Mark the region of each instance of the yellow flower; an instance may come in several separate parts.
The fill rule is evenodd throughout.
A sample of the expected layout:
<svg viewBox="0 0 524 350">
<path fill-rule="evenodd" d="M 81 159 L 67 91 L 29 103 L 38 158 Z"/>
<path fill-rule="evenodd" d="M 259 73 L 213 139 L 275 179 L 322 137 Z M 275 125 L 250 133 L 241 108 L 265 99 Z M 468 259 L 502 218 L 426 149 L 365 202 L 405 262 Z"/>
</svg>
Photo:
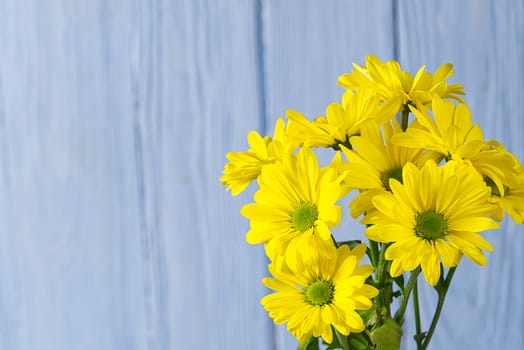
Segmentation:
<svg viewBox="0 0 524 350">
<path fill-rule="evenodd" d="M 393 139 L 393 143 L 406 147 L 416 147 L 414 148 L 426 147 L 442 153 L 446 157 L 451 158 L 454 153 L 461 153 L 463 146 L 471 142 L 476 142 L 476 144 L 482 144 L 483 140 L 483 132 L 478 124 L 473 125 L 471 113 L 467 105 L 463 102 L 457 106 L 451 101 L 443 101 L 440 97 L 435 97 L 432 103 L 432 109 L 435 121 L 433 120 L 427 109 L 418 110 L 410 106 L 411 111 L 416 115 L 416 121 L 402 134 L 396 135 Z"/>
<path fill-rule="evenodd" d="M 389 180 L 393 178 L 402 182 L 402 167 L 409 162 L 414 163 L 419 168 L 423 166 L 427 160 L 432 159 L 438 162 L 442 159 L 437 152 L 428 152 L 422 148 L 406 148 L 391 143 L 391 139 L 394 135 L 403 133 L 401 127 L 394 118 L 391 122 L 382 125 L 383 135 L 377 124 L 371 123 L 362 129 L 362 136 L 353 136 L 350 140 L 354 150 L 341 147 L 348 161 L 343 169 L 348 170 L 343 186 L 347 186 L 352 189 L 358 189 L 361 193 L 350 203 L 351 215 L 355 218 L 365 212 L 369 213 L 374 210 L 372 199 L 375 195 L 390 191 Z"/>
<path fill-rule="evenodd" d="M 491 197 L 490 201 L 498 206 L 498 209 L 493 216 L 495 220 L 502 221 L 504 217 L 504 212 L 508 213 L 515 223 L 522 224 L 524 220 L 524 166 L 519 164 L 515 167 L 513 176 L 506 177 L 502 193 L 494 182 L 488 177 L 484 177 L 484 180 L 491 189 Z"/>
<path fill-rule="evenodd" d="M 375 297 L 378 293 L 377 289 L 365 283 L 366 278 L 370 276 L 373 270 L 372 266 L 368 265 L 357 266 L 366 250 L 366 245 L 360 245 L 351 250 L 346 246 L 339 247 L 335 253 L 336 258 L 327 260 L 321 259 L 301 266 L 301 271 L 279 270 L 270 264 L 269 269 L 275 278 L 263 278 L 263 284 L 277 292 L 266 296 L 260 301 L 276 324 L 287 323 L 287 329 L 296 336 L 299 341 L 303 341 L 312 335 L 322 337 L 328 344 L 333 341 L 332 326 L 343 335 L 362 332 L 365 328 L 362 318 L 355 310 L 366 310 L 372 306 L 371 298 Z"/>
<path fill-rule="evenodd" d="M 449 159 L 466 159 L 470 161 L 477 171 L 493 180 L 501 192 L 506 175 L 511 174 L 515 163 L 514 158 L 504 149 L 496 146 L 494 142 L 488 143 L 484 142 L 482 130 L 478 124 L 473 125 L 471 114 L 467 105 L 463 102 L 457 106 L 452 101 L 444 101 L 437 95 L 433 100 L 432 106 L 434 121 L 426 110 L 418 110 L 409 106 L 417 118 L 404 133 L 395 135 L 392 139 L 393 143 L 403 147 L 426 148 L 439 152 Z"/>
<path fill-rule="evenodd" d="M 291 152 L 296 148 L 297 144 L 292 142 L 287 138 L 284 121 L 281 117 L 276 123 L 273 139 L 268 136 L 263 138 L 255 131 L 251 131 L 248 135 L 248 142 L 251 148 L 246 152 L 229 152 L 226 156 L 229 161 L 225 166 L 223 172 L 224 175 L 220 178 L 221 183 L 227 186 L 227 190 L 231 190 L 233 197 L 242 192 L 250 183 L 258 177 L 263 167 L 281 159 L 284 154 Z"/>
<path fill-rule="evenodd" d="M 342 156 L 343 152 L 341 151 L 335 151 L 334 155 L 331 162 L 329 166 L 324 168 L 326 171 L 331 168 L 335 171 L 333 175 L 337 177 L 340 176 L 343 178 L 347 177 L 347 167 L 348 161 L 343 160 Z M 341 198 L 347 195 L 352 189 L 347 184 L 347 182 L 343 181 L 340 183 L 341 189 Z"/>
<path fill-rule="evenodd" d="M 340 144 L 350 148 L 349 138 L 354 135 L 359 135 L 362 127 L 371 121 L 382 123 L 392 118 L 396 112 L 392 105 L 388 104 L 380 104 L 378 99 L 374 95 L 372 91 L 364 91 L 354 94 L 349 90 L 343 97 L 342 104 L 335 102 L 330 104 L 326 109 L 326 116 L 317 117 L 312 123 L 304 115 L 296 111 L 287 111 L 287 116 L 290 121 L 288 128 L 288 135 L 296 141 L 301 142 L 308 147 L 331 147 L 336 150 L 340 150 Z"/>
<path fill-rule="evenodd" d="M 369 54 L 366 58 L 366 66 L 363 67 L 353 63 L 354 70 L 350 73 L 343 74 L 339 78 L 339 84 L 348 89 L 356 91 L 367 89 L 374 91 L 381 101 L 389 101 L 394 102 L 398 111 L 403 110 L 406 105 L 420 106 L 431 104 L 433 96 L 439 96 L 443 98 L 452 98 L 459 101 L 463 101 L 458 95 L 464 95 L 463 86 L 459 84 L 449 84 L 445 81 L 454 73 L 451 64 L 445 64 L 439 67 L 434 75 L 425 71 L 425 66 L 422 66 L 414 77 L 408 72 L 402 70 L 398 62 L 392 60 L 384 63 L 376 57 Z"/>
<path fill-rule="evenodd" d="M 374 225 L 366 229 L 367 238 L 384 243 L 393 243 L 386 249 L 385 258 L 392 261 L 390 273 L 394 278 L 421 265 L 426 282 L 434 286 L 438 282 L 441 272 L 439 259 L 446 268 L 458 265 L 462 253 L 478 264 L 486 265 L 487 261 L 481 249 L 492 251 L 493 247 L 477 232 L 498 228 L 500 226 L 487 217 L 492 214 L 495 207 L 488 203 L 490 191 L 479 174 L 466 162 L 451 161 L 439 168 L 434 161 L 428 161 L 421 170 L 411 163 L 406 164 L 403 171 L 403 184 L 395 180 L 390 181 L 391 192 L 376 196 L 372 200 L 377 210 L 364 218 L 361 222 Z"/>
<path fill-rule="evenodd" d="M 264 167 L 259 178 L 259 190 L 254 194 L 255 203 L 251 203 L 244 206 L 241 211 L 242 215 L 251 220 L 250 229 L 246 236 L 247 241 L 252 244 L 265 243 L 266 252 L 270 259 L 274 260 L 278 257 L 284 257 L 287 263 L 291 268 L 296 269 L 299 263 L 312 259 L 316 259 L 319 254 L 326 258 L 333 257 L 334 248 L 330 228 L 338 225 L 341 218 L 341 207 L 335 204 L 340 198 L 340 183 L 344 175 L 336 177 L 334 168 L 319 169 L 317 158 L 310 149 L 304 148 L 295 155 L 289 154 L 280 162 Z"/>
</svg>

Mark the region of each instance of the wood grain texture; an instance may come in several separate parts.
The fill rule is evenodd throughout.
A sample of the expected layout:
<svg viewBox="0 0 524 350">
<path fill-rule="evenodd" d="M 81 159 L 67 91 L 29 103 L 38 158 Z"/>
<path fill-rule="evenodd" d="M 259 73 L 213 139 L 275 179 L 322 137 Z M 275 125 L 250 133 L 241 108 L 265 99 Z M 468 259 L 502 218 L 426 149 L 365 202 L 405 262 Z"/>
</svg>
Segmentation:
<svg viewBox="0 0 524 350">
<path fill-rule="evenodd" d="M 272 346 L 271 323 L 257 302 L 265 291 L 257 276 L 263 276 L 266 262 L 262 250 L 247 246 L 244 236 L 248 223 L 237 214 L 242 201 L 230 198 L 218 181 L 227 151 L 247 149 L 246 132 L 260 125 L 260 109 L 256 2 L 192 2 L 77 2 L 67 4 L 11 1 L 1 3 L 2 58 L 0 108 L 1 113 L 2 201 L 0 325 L 0 347 L 10 349 L 116 349 L 235 348 L 266 349 Z"/>
<path fill-rule="evenodd" d="M 233 199 L 218 182 L 227 151 L 246 151 L 248 130 L 271 134 L 275 120 L 288 109 L 296 109 L 311 117 L 324 113 L 324 108 L 343 94 L 335 81 L 370 52 L 385 60 L 397 57 L 403 66 L 413 71 L 424 63 L 432 71 L 443 62 L 454 62 L 456 74 L 452 81 L 466 84 L 467 100 L 488 138 L 497 138 L 524 161 L 524 95 L 524 7 L 520 1 L 471 0 L 458 2 L 379 1 L 177 0 L 90 0 L 74 1 L 0 0 L 0 349 L 18 350 L 209 349 L 293 349 L 297 342 L 281 327 L 275 327 L 258 301 L 268 292 L 261 284 L 267 262 L 261 246 L 248 246 L 244 237 L 249 223 L 238 213 L 242 205 L 252 200 L 253 188 Z M 507 221 L 502 231 L 485 234 L 497 249 L 488 256 L 489 266 L 483 269 L 465 260 L 459 268 L 431 349 L 519 349 L 524 343 L 523 229 Z M 362 235 L 362 226 L 347 218 L 339 235 Z M 434 306 L 430 290 L 422 290 L 424 322 Z M 403 349 L 415 349 L 408 328 Z"/>
<path fill-rule="evenodd" d="M 146 349 L 146 326 L 144 320 L 144 281 L 141 272 L 141 249 L 137 218 L 138 201 L 136 187 L 132 126 L 129 122 L 131 93 L 129 75 L 125 68 L 128 64 L 129 13 L 124 2 L 97 2 L 66 4 L 59 2 L 4 1 L 1 5 L 0 34 L 1 56 L 0 60 L 1 170 L 2 214 L 0 240 L 1 258 L 0 347 L 4 349 Z"/>
<path fill-rule="evenodd" d="M 398 1 L 398 42 L 400 63 L 414 72 L 421 64 L 427 64 L 429 70 L 433 71 L 442 63 L 453 62 L 456 74 L 450 81 L 465 84 L 466 100 L 472 111 L 474 121 L 481 125 L 487 139 L 497 138 L 523 162 L 524 146 L 522 135 L 524 128 L 524 119 L 522 115 L 524 96 L 524 72 L 522 66 L 524 58 L 524 5 L 518 1 L 472 1 L 452 1 L 430 2 Z M 488 254 L 488 265 L 485 269 L 464 258 L 457 271 L 444 307 L 442 318 L 430 347 L 432 349 L 488 349 L 501 348 L 514 349 L 521 348 L 524 343 L 522 328 L 524 324 L 524 306 L 523 287 L 524 239 L 522 227 L 516 225 L 507 218 L 500 231 L 488 232 L 483 235 L 495 246 L 495 251 Z M 434 293 L 426 289 L 422 296 L 426 301 L 423 307 L 424 321 L 427 327 L 435 304 Z M 414 342 L 405 339 L 406 349 L 415 349 Z"/>
<path fill-rule="evenodd" d="M 258 33 L 259 15 L 256 2 L 234 1 L 137 2 L 134 11 L 137 21 L 136 64 L 137 108 L 135 112 L 136 134 L 140 141 L 136 148 L 142 187 L 142 229 L 150 242 L 155 305 L 153 321 L 157 332 L 155 349 L 269 349 L 272 343 L 271 324 L 259 302 L 266 291 L 259 279 L 264 275 L 266 261 L 261 247 L 248 246 L 244 237 L 249 223 L 239 215 L 240 206 L 250 200 L 249 193 L 232 199 L 219 182 L 227 151 L 247 151 L 246 133 L 261 126 L 261 104 Z"/>
<path fill-rule="evenodd" d="M 340 101 L 344 89 L 337 85 L 338 76 L 351 70 L 352 62 L 364 63 L 365 56 L 370 53 L 387 58 L 392 58 L 394 50 L 394 38 L 393 7 L 390 1 L 373 2 L 365 1 L 331 1 L 328 7 L 325 2 L 313 1 L 264 1 L 262 11 L 263 16 L 264 50 L 263 62 L 267 128 L 266 132 L 271 134 L 276 118 L 285 115 L 285 110 L 292 109 L 301 111 L 310 119 L 325 113 L 325 109 L 332 101 Z M 348 204 L 343 202 L 345 217 L 336 233 L 340 239 L 363 239 L 363 227 L 349 217 Z M 296 339 L 285 330 L 285 326 L 276 326 L 276 349 L 292 349 L 296 347 Z M 326 161 L 334 155 L 330 152 L 320 152 L 320 159 Z"/>
</svg>

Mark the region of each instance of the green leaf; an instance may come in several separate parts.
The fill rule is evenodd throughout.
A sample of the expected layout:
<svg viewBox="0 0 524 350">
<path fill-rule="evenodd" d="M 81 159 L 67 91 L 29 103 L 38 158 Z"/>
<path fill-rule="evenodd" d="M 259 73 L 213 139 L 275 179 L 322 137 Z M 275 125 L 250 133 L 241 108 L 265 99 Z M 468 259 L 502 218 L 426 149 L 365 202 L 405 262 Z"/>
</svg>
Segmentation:
<svg viewBox="0 0 524 350">
<path fill-rule="evenodd" d="M 347 245 L 351 248 L 349 249 L 353 249 L 357 246 L 363 243 L 362 242 L 361 240 L 348 240 L 350 241 L 345 241 L 337 242 L 337 246 L 339 247 L 343 245 Z"/>
<path fill-rule="evenodd" d="M 369 341 L 366 336 L 362 333 L 351 333 L 349 337 L 350 349 L 353 350 L 366 350 L 370 349 L 370 345 Z"/>
<path fill-rule="evenodd" d="M 403 294 L 404 290 L 404 277 L 402 273 L 400 276 L 394 278 L 393 280 L 398 287 L 399 287 Z"/>
<path fill-rule="evenodd" d="M 343 335 L 339 332 L 333 327 L 333 332 L 337 335 L 333 338 L 333 342 L 328 346 L 326 350 L 333 350 L 337 349 L 348 350 L 367 350 L 372 349 L 370 346 L 371 341 L 365 332 L 359 333 L 352 333 L 348 336 Z"/>
<path fill-rule="evenodd" d="M 374 302 L 372 306 L 370 309 L 366 310 L 356 310 L 356 312 L 360 315 L 364 322 L 364 323 L 368 329 L 371 329 L 377 322 L 377 306 Z"/>
<path fill-rule="evenodd" d="M 339 332 L 334 328 L 333 327 L 334 332 L 336 335 L 337 340 L 341 347 L 341 349 L 348 350 L 350 350 L 349 344 L 347 336 L 344 335 Z"/>
<path fill-rule="evenodd" d="M 447 290 L 448 287 L 444 278 L 444 270 L 441 263 L 440 267 L 441 271 L 441 272 L 439 280 L 435 286 L 434 287 L 434 288 L 438 294 L 439 295 L 445 294 Z"/>
<path fill-rule="evenodd" d="M 343 348 L 339 342 L 338 337 L 336 334 L 336 330 L 333 326 L 332 329 L 334 334 L 335 332 L 335 336 L 334 336 L 331 344 L 330 344 L 326 342 L 322 339 L 323 344 L 327 345 L 329 346 L 325 349 L 328 350 L 344 349 Z"/>
<path fill-rule="evenodd" d="M 329 345 L 326 349 L 327 350 L 336 350 L 343 349 L 339 343 L 334 339 L 332 343 L 330 344 Z"/>
<path fill-rule="evenodd" d="M 297 347 L 297 350 L 317 350 L 319 349 L 319 345 L 318 338 L 313 336 L 310 337 L 310 338 L 306 340 L 299 343 Z"/>
<path fill-rule="evenodd" d="M 376 350 L 399 350 L 401 341 L 402 333 L 402 329 L 392 318 L 387 318 L 382 326 L 375 328 L 370 334 L 371 341 L 376 345 Z"/>
<path fill-rule="evenodd" d="M 398 291 L 393 292 L 393 295 L 392 293 L 393 298 L 397 298 L 402 296 L 402 295 L 401 291 L 397 290 Z"/>
</svg>

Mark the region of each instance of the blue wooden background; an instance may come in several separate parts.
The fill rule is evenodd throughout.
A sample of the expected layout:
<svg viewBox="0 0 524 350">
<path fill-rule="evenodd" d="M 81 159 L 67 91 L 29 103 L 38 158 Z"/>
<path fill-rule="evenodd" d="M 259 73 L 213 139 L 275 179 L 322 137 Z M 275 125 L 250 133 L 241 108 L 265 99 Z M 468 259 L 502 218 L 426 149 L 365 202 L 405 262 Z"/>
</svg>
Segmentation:
<svg viewBox="0 0 524 350">
<path fill-rule="evenodd" d="M 274 327 L 258 301 L 267 292 L 259 281 L 266 273 L 262 246 L 248 246 L 243 238 L 249 223 L 238 214 L 241 206 L 251 200 L 253 189 L 232 199 L 218 183 L 227 151 L 247 149 L 247 131 L 272 132 L 274 121 L 288 109 L 297 109 L 312 117 L 323 113 L 326 104 L 339 99 L 343 90 L 336 85 L 338 75 L 349 70 L 352 62 L 362 63 L 369 52 L 386 60 L 396 58 L 413 73 L 423 63 L 433 72 L 441 63 L 454 62 L 456 74 L 450 81 L 465 84 L 469 105 L 488 138 L 498 138 L 524 161 L 524 3 L 520 0 L 407 1 L 401 0 L 308 1 L 250 0 L 0 0 L 0 349 L 14 350 L 173 349 L 295 349 L 294 339 L 281 327 Z M 502 230 L 485 234 L 495 247 L 486 269 L 463 260 L 453 283 L 431 349 L 520 349 L 524 342 L 524 229 L 506 221 Z M 432 291 L 422 290 L 425 325 L 434 305 Z M 403 348 L 414 349 L 409 327 Z M 354 222 L 349 228 L 360 230 Z"/>
</svg>

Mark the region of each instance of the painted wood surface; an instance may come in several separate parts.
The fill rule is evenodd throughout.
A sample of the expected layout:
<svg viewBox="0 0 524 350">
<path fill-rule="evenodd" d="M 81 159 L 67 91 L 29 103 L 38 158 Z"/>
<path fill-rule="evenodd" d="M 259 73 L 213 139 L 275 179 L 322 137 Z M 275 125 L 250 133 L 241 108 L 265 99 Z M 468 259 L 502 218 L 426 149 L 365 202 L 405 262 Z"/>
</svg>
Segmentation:
<svg viewBox="0 0 524 350">
<path fill-rule="evenodd" d="M 443 62 L 453 62 L 456 74 L 453 80 L 465 84 L 466 100 L 471 109 L 474 120 L 481 125 L 487 139 L 495 138 L 502 141 L 522 161 L 524 157 L 524 141 L 521 135 L 524 130 L 524 119 L 523 110 L 524 92 L 522 88 L 524 75 L 522 64 L 524 60 L 524 4 L 519 1 L 459 1 L 441 1 L 438 6 L 430 6 L 414 1 L 398 1 L 398 33 L 399 61 L 413 71 L 423 62 L 432 70 Z M 447 298 L 441 322 L 431 346 L 435 349 L 492 349 L 501 348 L 516 349 L 524 347 L 524 273 L 522 269 L 524 265 L 524 229 L 507 220 L 500 231 L 486 233 L 485 237 L 493 244 L 495 251 L 488 254 L 488 266 L 483 269 L 465 259 L 460 265 Z M 433 312 L 434 301 L 423 306 L 423 313 L 430 316 Z M 435 293 L 425 290 L 424 296 L 427 301 Z"/>
<path fill-rule="evenodd" d="M 336 85 L 338 75 L 349 70 L 352 62 L 362 63 L 369 52 L 385 60 L 395 58 L 412 72 L 425 63 L 431 72 L 444 62 L 454 62 L 456 74 L 451 81 L 464 83 L 474 117 L 484 129 L 487 138 L 498 138 L 524 161 L 524 68 L 524 5 L 519 1 L 368 1 L 186 0 L 76 1 L 0 0 L 0 271 L 0 349 L 24 350 L 43 349 L 293 349 L 296 341 L 281 327 L 274 326 L 258 302 L 267 291 L 260 283 L 267 262 L 261 246 L 248 246 L 243 236 L 249 225 L 239 214 L 240 207 L 251 200 L 253 189 L 232 199 L 218 183 L 227 151 L 246 149 L 249 129 L 271 134 L 274 121 L 288 109 L 297 109 L 312 117 L 323 113 L 326 105 L 339 98 L 343 90 Z M 486 234 L 497 250 L 488 257 L 489 265 L 484 269 L 466 261 L 459 267 L 431 349 L 519 349 L 524 343 L 524 230 L 508 221 L 501 231 Z M 423 290 L 423 322 L 427 323 L 434 304 L 431 291 Z M 362 228 L 347 219 L 347 230 L 361 235 Z M 403 348 L 414 349 L 408 328 Z"/>
</svg>

